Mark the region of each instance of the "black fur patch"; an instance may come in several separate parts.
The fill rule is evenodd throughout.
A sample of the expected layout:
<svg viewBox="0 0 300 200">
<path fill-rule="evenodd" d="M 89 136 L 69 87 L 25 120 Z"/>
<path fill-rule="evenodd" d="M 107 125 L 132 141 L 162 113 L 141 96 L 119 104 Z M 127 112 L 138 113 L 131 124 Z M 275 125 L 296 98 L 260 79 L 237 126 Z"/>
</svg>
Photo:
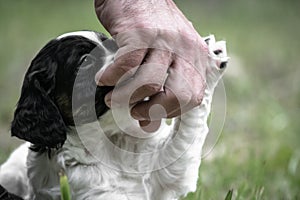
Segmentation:
<svg viewBox="0 0 300 200">
<path fill-rule="evenodd" d="M 105 113 L 108 109 L 104 102 L 104 97 L 113 87 L 97 87 L 94 78 L 95 74 L 104 64 L 107 49 L 114 52 L 118 49 L 113 40 L 109 40 L 102 34 L 98 34 L 99 39 L 107 41 L 105 46 L 106 50 L 99 46 L 89 39 L 79 36 L 70 36 L 59 39 L 55 39 L 46 44 L 33 60 L 28 70 L 25 75 L 20 98 L 17 105 L 11 127 L 11 131 L 12 135 L 30 142 L 35 145 L 31 148 L 35 151 L 43 152 L 52 148 L 59 148 L 65 143 L 68 126 L 74 125 L 74 117 L 80 119 L 79 123 L 87 123 L 93 121 L 97 118 Z M 78 94 L 73 95 L 73 89 L 80 90 Z M 72 110 L 81 109 L 73 116 Z M 74 97 L 77 103 L 72 105 Z M 90 101 L 91 97 L 95 97 L 93 102 Z M 85 72 L 79 74 L 78 71 Z M 96 109 L 96 117 L 94 117 Z"/>
</svg>

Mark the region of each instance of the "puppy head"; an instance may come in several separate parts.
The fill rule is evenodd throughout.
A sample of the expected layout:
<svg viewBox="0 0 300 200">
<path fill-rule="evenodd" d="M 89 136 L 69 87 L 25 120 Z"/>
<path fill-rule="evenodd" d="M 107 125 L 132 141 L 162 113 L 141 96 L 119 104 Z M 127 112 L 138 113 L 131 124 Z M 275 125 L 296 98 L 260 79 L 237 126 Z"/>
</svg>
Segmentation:
<svg viewBox="0 0 300 200">
<path fill-rule="evenodd" d="M 69 126 L 74 125 L 74 117 L 81 119 L 80 123 L 88 123 L 105 113 L 108 109 L 105 105 L 104 100 L 104 96 L 113 88 L 109 87 L 97 87 L 94 80 L 94 77 L 97 71 L 108 62 L 109 55 L 113 55 L 117 49 L 117 47 L 113 40 L 109 40 L 103 34 L 87 31 L 65 34 L 51 41 L 43 47 L 32 61 L 28 70 L 25 75 L 20 98 L 17 105 L 11 127 L 11 134 L 34 144 L 33 150 L 41 151 L 62 146 L 66 138 L 66 133 Z M 94 97 L 93 105 L 87 100 Z M 72 98 L 76 100 L 76 104 L 72 104 Z M 73 94 L 74 89 L 81 92 Z M 96 110 L 96 117 L 92 117 L 95 115 Z"/>
</svg>

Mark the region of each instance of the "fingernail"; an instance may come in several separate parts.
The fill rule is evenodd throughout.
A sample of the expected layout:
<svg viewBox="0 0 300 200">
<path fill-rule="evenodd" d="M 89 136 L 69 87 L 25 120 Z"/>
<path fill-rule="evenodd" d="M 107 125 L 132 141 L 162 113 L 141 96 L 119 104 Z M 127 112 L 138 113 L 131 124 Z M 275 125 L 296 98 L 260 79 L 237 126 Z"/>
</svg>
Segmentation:
<svg viewBox="0 0 300 200">
<path fill-rule="evenodd" d="M 98 86 L 104 86 L 104 84 L 100 81 L 100 77 L 99 79 L 97 75 L 96 74 L 95 81 Z"/>
<path fill-rule="evenodd" d="M 99 81 L 97 84 L 99 86 L 104 86 L 104 84 L 103 83 Z"/>
<path fill-rule="evenodd" d="M 98 86 L 104 86 L 104 85 L 101 81 L 101 79 L 100 81 L 102 74 L 103 76 L 103 71 L 101 70 L 97 72 L 95 76 L 95 81 Z"/>
<path fill-rule="evenodd" d="M 105 99 L 105 103 L 110 109 L 111 107 L 111 99 L 107 99 L 106 101 Z"/>
<path fill-rule="evenodd" d="M 105 98 L 105 103 L 110 109 L 111 107 L 111 99 L 110 95 L 106 95 Z"/>
</svg>

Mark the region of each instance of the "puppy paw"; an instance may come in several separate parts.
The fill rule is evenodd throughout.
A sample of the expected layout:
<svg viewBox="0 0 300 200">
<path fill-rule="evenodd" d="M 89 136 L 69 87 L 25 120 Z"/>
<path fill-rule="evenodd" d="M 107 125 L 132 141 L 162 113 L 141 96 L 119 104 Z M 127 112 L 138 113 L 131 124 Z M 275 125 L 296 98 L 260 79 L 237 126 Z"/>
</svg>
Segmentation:
<svg viewBox="0 0 300 200">
<path fill-rule="evenodd" d="M 229 57 L 227 56 L 226 41 L 216 41 L 214 35 L 211 35 L 202 39 L 207 43 L 209 51 L 209 61 L 206 76 L 208 88 L 212 88 L 213 89 L 221 78 L 223 74 L 229 60 Z"/>
</svg>

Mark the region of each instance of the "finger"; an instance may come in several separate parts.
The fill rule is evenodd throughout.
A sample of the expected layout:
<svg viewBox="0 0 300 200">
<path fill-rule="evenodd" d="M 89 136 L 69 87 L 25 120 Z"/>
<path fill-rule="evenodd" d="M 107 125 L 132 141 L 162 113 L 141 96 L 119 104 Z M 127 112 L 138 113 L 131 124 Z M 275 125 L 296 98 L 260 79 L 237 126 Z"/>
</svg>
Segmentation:
<svg viewBox="0 0 300 200">
<path fill-rule="evenodd" d="M 138 84 L 142 85 L 132 94 L 130 101 L 130 105 L 140 101 L 145 99 L 145 97 L 149 97 L 158 92 L 161 90 L 167 76 L 167 71 L 172 61 L 172 52 L 156 49 L 151 49 L 147 54 L 143 62 L 143 64 L 138 70 L 135 76 L 135 80 Z M 149 76 L 149 80 L 147 82 L 147 80 Z M 150 75 L 152 74 L 153 76 Z"/>
<path fill-rule="evenodd" d="M 99 86 L 103 86 L 104 85 L 109 86 L 113 86 L 122 81 L 133 75 L 135 72 L 134 68 L 140 65 L 142 62 L 147 51 L 147 49 L 137 49 L 139 50 L 134 50 L 120 56 L 116 55 L 117 58 L 114 63 L 110 65 L 106 68 L 101 69 L 96 75 L 96 81 Z M 123 51 L 120 48 L 119 51 Z"/>
<path fill-rule="evenodd" d="M 201 74 L 197 73 L 199 72 L 182 59 L 176 59 L 175 63 L 169 69 L 169 75 L 165 84 L 164 91 L 161 92 L 151 97 L 149 101 L 139 103 L 132 108 L 131 113 L 133 117 L 138 120 L 158 120 L 162 118 L 168 118 L 177 116 L 183 113 L 201 103 L 204 94 L 205 84 L 202 78 Z"/>
<path fill-rule="evenodd" d="M 131 110 L 131 114 L 133 118 L 140 121 L 144 121 L 144 123 L 148 122 L 149 123 L 153 121 L 157 121 L 162 119 L 163 118 L 171 118 L 176 117 L 191 109 L 196 105 L 194 104 L 180 104 L 176 96 L 172 93 L 170 89 L 166 89 L 164 92 L 160 92 L 160 93 L 156 95 L 149 101 L 139 103 L 132 108 Z"/>
<path fill-rule="evenodd" d="M 158 64 L 144 64 L 139 67 L 138 71 L 133 78 L 129 79 L 126 83 L 117 84 L 113 91 L 109 93 L 105 96 L 105 102 L 108 107 L 111 107 L 112 104 L 117 105 L 122 105 L 126 106 L 144 99 L 146 97 L 152 96 L 154 94 L 160 91 L 164 83 L 166 78 L 167 66 L 162 65 Z"/>
<path fill-rule="evenodd" d="M 122 103 L 132 104 L 140 101 L 155 94 L 160 91 L 166 79 L 168 69 L 171 58 L 171 53 L 158 50 L 153 50 L 146 58 L 146 62 L 139 67 L 138 68 L 133 78 L 129 80 L 124 84 L 117 85 L 114 90 L 105 97 L 105 101 L 108 106 L 112 106 L 110 100 L 117 104 L 124 104 Z"/>
<path fill-rule="evenodd" d="M 158 121 L 139 121 L 139 124 L 142 129 L 146 132 L 152 133 L 153 132 L 157 131 L 159 128 L 161 124 L 161 120 L 156 120 Z"/>
<path fill-rule="evenodd" d="M 131 114 L 134 119 L 141 121 L 154 121 L 159 120 L 163 118 L 167 118 L 170 113 L 177 111 L 180 107 L 180 105 L 175 96 L 169 89 L 165 89 L 165 90 L 155 95 L 148 101 L 142 102 L 135 105 L 131 110 Z"/>
</svg>

